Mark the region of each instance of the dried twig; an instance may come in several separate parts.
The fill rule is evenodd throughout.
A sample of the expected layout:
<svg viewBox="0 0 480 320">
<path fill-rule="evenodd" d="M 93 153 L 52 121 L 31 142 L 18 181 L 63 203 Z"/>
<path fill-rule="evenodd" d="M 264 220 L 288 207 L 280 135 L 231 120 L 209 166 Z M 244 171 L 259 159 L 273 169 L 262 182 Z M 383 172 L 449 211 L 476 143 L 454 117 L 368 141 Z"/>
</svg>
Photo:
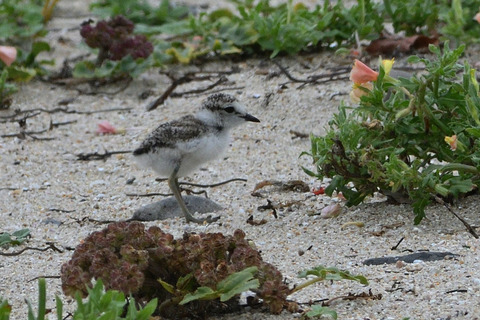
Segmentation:
<svg viewBox="0 0 480 320">
<path fill-rule="evenodd" d="M 463 223 L 466 228 L 468 232 L 474 236 L 474 238 L 478 239 L 479 237 L 474 227 L 473 227 L 462 217 L 450 208 L 440 197 L 436 196 L 434 197 L 437 203 L 444 205 L 447 210 L 451 213 L 458 219 Z"/>
<path fill-rule="evenodd" d="M 188 91 L 178 93 L 174 92 L 173 92 L 169 95 L 172 97 L 181 97 L 185 95 L 202 93 L 206 91 L 210 90 L 219 85 L 228 81 L 228 78 L 224 76 L 221 76 L 217 81 L 211 84 L 204 88 L 190 90 Z"/>
<path fill-rule="evenodd" d="M 307 133 L 305 133 L 293 130 L 290 130 L 289 133 L 292 134 L 292 140 L 296 138 L 302 139 L 304 138 L 308 138 L 311 136 Z"/>
<path fill-rule="evenodd" d="M 59 279 L 62 277 L 60 276 L 38 276 L 28 280 L 27 282 L 30 282 L 35 281 L 42 278 L 49 279 Z"/>
<path fill-rule="evenodd" d="M 404 238 L 403 236 L 397 243 L 396 245 L 391 248 L 391 250 L 397 250 L 400 244 L 403 242 Z"/>
<path fill-rule="evenodd" d="M 179 185 L 186 185 L 195 187 L 208 188 L 216 187 L 222 185 L 232 182 L 236 181 L 247 182 L 247 179 L 241 178 L 232 178 L 218 183 L 212 184 L 200 184 L 185 182 L 179 182 Z"/>
<path fill-rule="evenodd" d="M 129 111 L 134 108 L 113 108 L 98 110 L 84 111 L 74 110 L 70 110 L 66 108 L 57 107 L 52 109 L 38 108 L 23 110 L 16 109 L 13 115 L 4 116 L 0 116 L 1 123 L 10 122 L 20 122 L 18 121 L 24 122 L 26 119 L 34 117 L 38 115 L 43 112 L 44 113 L 52 114 L 54 113 L 77 114 L 90 114 L 111 112 L 120 111 Z M 19 119 L 16 118 L 21 115 L 26 115 Z"/>
<path fill-rule="evenodd" d="M 247 180 L 248 179 L 238 178 L 233 178 L 228 180 L 213 184 L 208 184 L 206 185 L 202 184 L 198 184 L 186 182 L 179 182 L 179 186 L 185 185 L 202 188 L 211 188 L 226 184 L 231 182 L 238 181 L 246 182 Z M 164 194 L 166 193 L 150 193 L 142 194 L 128 193 L 125 195 L 130 196 L 142 197 L 163 196 L 171 196 L 174 195 L 170 193 Z M 181 188 L 184 192 L 185 191 L 190 194 L 200 194 L 204 193 L 206 196 L 206 191 L 202 190 L 197 192 L 189 189 Z M 165 179 L 160 179 L 163 180 L 167 180 Z"/>
<path fill-rule="evenodd" d="M 119 151 L 108 151 L 106 149 L 104 153 L 95 152 L 91 153 L 84 153 L 76 154 L 77 158 L 77 160 L 83 161 L 100 160 L 104 160 L 115 154 L 124 154 L 133 152 L 131 150 Z"/>
<path fill-rule="evenodd" d="M 137 197 L 146 197 L 161 196 L 168 197 L 166 196 L 171 196 L 174 194 L 168 193 L 147 193 L 143 194 L 131 193 L 127 193 L 126 196 Z"/>
<path fill-rule="evenodd" d="M 79 224 L 81 224 L 85 222 L 91 222 L 99 224 L 107 224 L 115 222 L 117 222 L 118 221 L 112 220 L 99 220 L 88 217 L 84 217 L 80 219 L 75 218 L 71 217 L 70 218 L 75 222 Z"/>
<path fill-rule="evenodd" d="M 49 249 L 57 252 L 62 253 L 63 251 L 57 248 L 53 243 L 47 242 L 48 247 L 43 248 L 31 247 L 26 247 L 18 251 L 14 252 L 8 252 L 10 253 L 4 252 L 0 252 L 0 255 L 3 256 L 16 256 L 21 254 L 26 251 L 31 250 L 37 251 L 41 251 L 43 252 L 49 250 Z"/>
<path fill-rule="evenodd" d="M 308 78 L 304 79 L 297 78 L 291 75 L 285 67 L 281 65 L 278 61 L 273 61 L 291 82 L 302 83 L 302 86 L 298 87 L 300 88 L 307 84 L 319 84 L 328 82 L 333 81 L 341 81 L 348 80 L 348 76 L 341 76 L 348 73 L 350 69 L 346 68 L 329 74 L 325 74 L 309 76 Z"/>
<path fill-rule="evenodd" d="M 382 298 L 382 294 L 376 294 L 374 295 L 371 290 L 370 288 L 368 293 L 364 292 L 359 294 L 350 294 L 342 296 L 335 297 L 328 300 L 322 303 L 323 306 L 329 306 L 333 301 L 341 299 L 344 300 L 351 300 L 349 301 L 362 299 L 369 300 L 381 300 Z"/>
<path fill-rule="evenodd" d="M 170 73 L 165 73 L 169 78 L 173 80 L 172 84 L 169 86 L 161 96 L 146 106 L 146 110 L 151 111 L 155 109 L 159 106 L 163 104 L 168 97 L 179 97 L 188 94 L 192 94 L 199 93 L 207 91 L 229 80 L 224 76 L 230 74 L 239 72 L 239 68 L 233 68 L 228 71 L 219 72 L 211 71 L 189 72 L 185 74 L 180 78 L 176 78 Z M 205 88 L 193 90 L 181 93 L 173 93 L 174 90 L 179 86 L 186 83 L 194 81 L 209 81 L 213 77 L 209 74 L 215 74 L 221 78 Z M 205 76 L 200 76 L 197 74 L 208 74 Z"/>
</svg>

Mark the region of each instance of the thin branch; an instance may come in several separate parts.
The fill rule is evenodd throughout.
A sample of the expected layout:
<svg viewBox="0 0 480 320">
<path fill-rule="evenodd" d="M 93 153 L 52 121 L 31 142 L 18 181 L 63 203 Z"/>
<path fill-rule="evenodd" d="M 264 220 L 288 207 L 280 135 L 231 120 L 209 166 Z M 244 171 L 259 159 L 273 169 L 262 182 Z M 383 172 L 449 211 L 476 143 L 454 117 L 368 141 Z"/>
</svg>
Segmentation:
<svg viewBox="0 0 480 320">
<path fill-rule="evenodd" d="M 225 83 L 228 79 L 224 76 L 239 72 L 239 68 L 232 68 L 231 70 L 225 71 L 209 71 L 189 72 L 185 74 L 179 78 L 175 78 L 171 73 L 172 72 L 164 73 L 173 81 L 171 84 L 160 97 L 155 100 L 147 105 L 146 108 L 147 111 L 151 111 L 155 109 L 159 106 L 163 104 L 168 97 L 178 97 L 189 94 L 196 94 L 204 92 L 212 89 L 220 84 Z M 192 90 L 181 93 L 174 93 L 174 90 L 179 86 L 186 83 L 194 81 L 208 81 L 212 78 L 211 74 L 215 74 L 216 76 L 220 76 L 220 79 L 205 88 Z M 206 74 L 206 76 L 199 76 L 196 74 Z"/>
<path fill-rule="evenodd" d="M 18 251 L 9 253 L 5 252 L 0 252 L 0 255 L 3 256 L 16 256 L 21 254 L 26 251 L 30 250 L 37 251 L 41 251 L 43 252 L 48 250 L 52 250 L 57 252 L 62 253 L 63 251 L 59 249 L 52 243 L 47 243 L 48 245 L 49 246 L 44 248 L 30 247 L 26 247 Z"/>
<path fill-rule="evenodd" d="M 55 123 L 53 122 L 51 123 L 51 127 L 56 127 L 72 124 L 77 122 L 77 120 L 72 120 L 72 121 L 56 122 Z"/>
<path fill-rule="evenodd" d="M 247 179 L 241 178 L 231 178 L 233 179 L 228 179 L 228 180 L 213 184 L 200 184 L 185 182 L 179 182 L 179 185 L 186 185 L 195 187 L 208 188 L 216 187 L 222 185 L 232 182 L 236 181 L 247 182 Z"/>
<path fill-rule="evenodd" d="M 42 278 L 49 279 L 59 279 L 62 277 L 60 276 L 38 276 L 36 277 L 35 277 L 27 281 L 28 282 L 30 282 L 35 281 Z"/>
<path fill-rule="evenodd" d="M 448 206 L 440 197 L 436 196 L 435 197 L 436 202 L 445 206 L 445 208 L 464 224 L 464 225 L 469 233 L 473 235 L 474 238 L 478 239 L 479 237 L 477 233 L 476 232 L 475 228 L 470 225 L 464 218 L 459 215 Z"/>
<path fill-rule="evenodd" d="M 197 77 L 193 77 L 194 73 L 187 73 L 187 74 L 175 80 L 172 76 L 168 76 L 173 79 L 172 83 L 165 91 L 161 96 L 149 104 L 147 105 L 146 109 L 147 111 L 151 111 L 155 109 L 160 105 L 162 105 L 165 101 L 173 92 L 179 85 L 190 82 L 195 81 L 203 81 L 210 80 L 210 76 Z"/>
<path fill-rule="evenodd" d="M 100 160 L 104 160 L 115 154 L 125 154 L 133 152 L 131 151 L 133 150 L 115 151 L 108 151 L 106 149 L 104 153 L 95 152 L 91 153 L 84 153 L 76 154 L 77 158 L 77 160 L 83 161 Z"/>
<path fill-rule="evenodd" d="M 9 120 L 10 122 L 14 122 L 23 121 L 29 118 L 35 117 L 36 116 L 43 112 L 44 113 L 52 114 L 54 113 L 77 114 L 90 114 L 111 112 L 120 111 L 129 111 L 134 108 L 113 108 L 98 110 L 86 111 L 70 110 L 67 108 L 58 107 L 53 109 L 38 108 L 23 110 L 15 110 L 15 114 L 7 116 L 0 116 L 0 119 L 4 120 Z M 20 119 L 16 119 L 16 117 L 23 114 L 28 114 Z M 27 113 L 34 112 L 32 115 Z M 4 123 L 8 121 L 2 121 Z"/>
<path fill-rule="evenodd" d="M 170 193 L 147 193 L 143 194 L 131 193 L 126 193 L 126 196 L 137 197 L 146 197 L 161 196 L 168 197 L 166 196 L 171 196 L 174 194 Z"/>
<path fill-rule="evenodd" d="M 173 97 L 181 97 L 185 95 L 202 93 L 206 91 L 210 90 L 219 85 L 228 81 L 228 78 L 224 76 L 221 76 L 217 81 L 212 84 L 211 84 L 204 88 L 190 90 L 188 91 L 178 93 L 172 92 L 170 96 Z"/>
<path fill-rule="evenodd" d="M 233 178 L 228 180 L 213 184 L 206 184 L 208 185 L 185 182 L 179 182 L 180 186 L 184 185 L 203 188 L 211 188 L 226 184 L 231 182 L 238 181 L 246 182 L 247 180 L 248 179 L 238 178 Z M 170 193 L 164 194 L 166 193 L 149 193 L 141 194 L 131 193 L 127 193 L 126 196 L 141 197 L 163 196 L 170 196 L 174 195 Z M 202 194 L 202 193 L 206 194 L 206 191 L 202 190 L 203 191 L 195 191 L 188 189 L 182 188 L 182 191 L 186 191 L 187 193 L 196 194 Z M 167 179 L 161 179 L 161 181 L 162 181 Z"/>
<path fill-rule="evenodd" d="M 116 222 L 118 221 L 110 220 L 99 220 L 88 217 L 86 217 L 79 219 L 71 217 L 69 217 L 75 221 L 73 222 L 79 223 L 77 224 L 81 224 L 84 222 L 91 222 L 99 224 L 106 224 Z"/>
<path fill-rule="evenodd" d="M 342 77 L 341 76 L 348 73 L 348 69 L 343 70 L 328 74 L 314 75 L 307 77 L 309 78 L 303 79 L 297 78 L 291 75 L 288 70 L 277 61 L 273 61 L 291 82 L 302 83 L 302 86 L 298 87 L 300 88 L 307 84 L 317 84 L 326 83 L 332 81 L 341 81 L 346 80 L 350 77 L 346 76 Z"/>
</svg>

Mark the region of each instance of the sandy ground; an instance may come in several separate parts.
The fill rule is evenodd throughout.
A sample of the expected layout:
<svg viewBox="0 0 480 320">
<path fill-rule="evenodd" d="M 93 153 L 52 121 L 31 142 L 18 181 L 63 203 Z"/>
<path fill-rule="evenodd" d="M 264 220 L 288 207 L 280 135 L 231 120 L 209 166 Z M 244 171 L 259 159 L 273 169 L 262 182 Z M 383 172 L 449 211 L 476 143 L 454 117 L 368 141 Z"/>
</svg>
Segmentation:
<svg viewBox="0 0 480 320">
<path fill-rule="evenodd" d="M 248 182 L 235 182 L 208 190 L 208 196 L 224 207 L 219 222 L 204 226 L 188 224 L 181 218 L 150 222 L 179 237 L 185 232 L 223 232 L 230 235 L 237 228 L 243 229 L 261 251 L 263 259 L 277 266 L 291 286 L 302 282 L 296 276 L 299 271 L 319 265 L 333 266 L 366 276 L 370 283 L 366 286 L 350 282 L 320 283 L 304 290 L 290 298 L 300 303 L 369 292 L 383 297 L 379 300 L 369 299 L 349 301 L 338 299 L 332 305 L 342 319 L 480 319 L 480 245 L 444 207 L 437 205 L 427 208 L 427 218 L 418 226 L 413 225 L 413 213 L 408 205 L 390 205 L 377 198 L 355 208 L 345 208 L 338 218 L 325 220 L 314 214 L 336 199 L 268 187 L 261 191 L 262 198 L 250 195 L 255 185 L 264 180 L 302 180 L 312 189 L 325 184 L 304 174 L 300 166 L 311 166 L 309 157 L 299 157 L 301 151 L 309 151 L 309 138 L 297 138 L 291 131 L 321 134 L 342 100 L 348 101 L 349 81 L 333 81 L 327 84 L 302 86 L 291 82 L 268 60 L 252 59 L 247 61 L 210 63 L 196 67 L 171 66 L 178 73 L 188 70 L 229 70 L 235 65 L 241 72 L 228 75 L 229 85 L 219 87 L 238 97 L 261 122 L 249 124 L 234 130 L 231 146 L 223 157 L 205 165 L 185 181 L 208 184 L 234 178 L 247 178 Z M 94 111 L 99 113 L 42 113 L 27 120 L 27 131 L 36 131 L 48 128 L 50 123 L 74 122 L 34 136 L 51 140 L 12 137 L 0 138 L 0 231 L 11 232 L 23 228 L 31 229 L 32 237 L 25 245 L 1 250 L 13 253 L 25 246 L 43 248 L 52 243 L 62 251 L 26 251 L 19 256 L 0 257 L 0 295 L 8 299 L 13 308 L 11 319 L 26 319 L 25 297 L 35 303 L 37 295 L 36 277 L 59 276 L 61 265 L 71 257 L 73 248 L 91 232 L 101 229 L 105 226 L 82 219 L 120 220 L 129 219 L 137 208 L 163 198 L 126 196 L 131 193 L 168 192 L 167 182 L 156 182 L 154 173 L 137 168 L 130 154 L 115 155 L 103 161 L 78 161 L 76 153 L 132 150 L 157 124 L 194 112 L 208 93 L 168 99 L 165 104 L 150 113 L 144 107 L 168 87 L 170 80 L 153 69 L 133 81 L 126 89 L 116 94 L 101 93 L 94 95 L 81 94 L 77 89 L 36 81 L 21 86 L 10 109 L 0 112 L 0 117 L 8 116 L 14 110 L 66 108 L 77 112 Z M 72 18 L 70 6 L 60 1 L 48 38 L 53 43 L 58 69 L 64 57 L 72 58 L 83 52 L 77 31 L 68 31 L 89 16 L 82 2 L 74 2 L 80 13 Z M 279 62 L 298 78 L 331 72 L 332 68 L 349 65 L 352 61 L 324 53 L 308 56 L 279 58 Z M 459 256 L 455 259 L 400 265 L 365 266 L 362 262 L 368 258 L 406 254 L 423 250 L 452 252 Z M 454 209 L 473 225 L 480 225 L 478 213 L 479 196 L 473 196 L 456 203 Z M 286 312 L 276 316 L 254 311 L 224 316 L 217 319 L 290 319 L 297 316 Z M 48 308 L 55 308 L 54 296 L 59 295 L 71 311 L 72 300 L 62 295 L 60 279 L 48 279 Z M 127 133 L 118 135 L 96 135 L 97 122 L 107 120 L 118 128 L 125 128 Z M 267 199 L 277 203 L 296 203 L 277 212 L 277 218 L 269 211 L 258 211 L 258 207 L 267 204 Z M 1 135 L 21 132 L 18 123 L 0 124 Z M 177 92 L 204 87 L 212 82 L 195 82 L 178 88 Z M 252 215 L 257 220 L 266 219 L 267 223 L 258 227 L 245 223 Z M 363 221 L 364 228 L 340 226 L 349 221 Z M 145 100 L 139 98 L 140 94 L 151 89 L 154 94 Z M 118 86 L 97 89 L 101 92 L 118 90 Z M 127 108 L 123 111 L 97 112 L 112 108 Z M 58 104 L 65 99 L 74 99 L 66 106 Z M 390 249 L 404 238 L 396 250 Z"/>
</svg>

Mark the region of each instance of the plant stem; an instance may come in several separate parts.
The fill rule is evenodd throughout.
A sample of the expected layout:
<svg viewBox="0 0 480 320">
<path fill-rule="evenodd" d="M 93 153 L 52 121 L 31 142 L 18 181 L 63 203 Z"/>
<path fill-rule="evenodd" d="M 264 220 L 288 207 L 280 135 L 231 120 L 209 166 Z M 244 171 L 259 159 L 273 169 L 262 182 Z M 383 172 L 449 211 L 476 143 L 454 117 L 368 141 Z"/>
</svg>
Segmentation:
<svg viewBox="0 0 480 320">
<path fill-rule="evenodd" d="M 306 281 L 292 289 L 290 292 L 290 294 L 292 294 L 301 290 L 308 286 L 309 286 L 317 282 L 325 280 L 325 279 L 320 277 L 316 277 L 310 280 Z"/>
</svg>

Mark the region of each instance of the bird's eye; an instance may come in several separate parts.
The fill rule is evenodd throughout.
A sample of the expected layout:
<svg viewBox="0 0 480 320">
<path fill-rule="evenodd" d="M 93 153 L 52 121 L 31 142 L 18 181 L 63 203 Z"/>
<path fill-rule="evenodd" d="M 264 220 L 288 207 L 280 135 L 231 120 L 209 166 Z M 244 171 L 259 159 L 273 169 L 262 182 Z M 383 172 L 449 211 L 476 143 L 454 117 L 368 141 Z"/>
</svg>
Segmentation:
<svg viewBox="0 0 480 320">
<path fill-rule="evenodd" d="M 228 113 L 232 113 L 236 110 L 235 109 L 233 106 L 229 106 L 225 108 L 224 107 L 224 111 L 226 111 Z"/>
</svg>

